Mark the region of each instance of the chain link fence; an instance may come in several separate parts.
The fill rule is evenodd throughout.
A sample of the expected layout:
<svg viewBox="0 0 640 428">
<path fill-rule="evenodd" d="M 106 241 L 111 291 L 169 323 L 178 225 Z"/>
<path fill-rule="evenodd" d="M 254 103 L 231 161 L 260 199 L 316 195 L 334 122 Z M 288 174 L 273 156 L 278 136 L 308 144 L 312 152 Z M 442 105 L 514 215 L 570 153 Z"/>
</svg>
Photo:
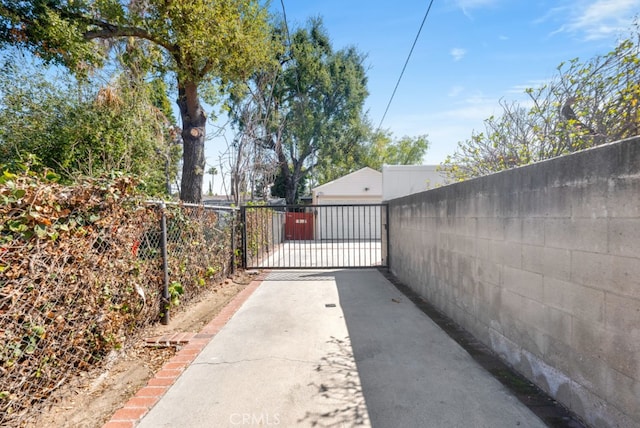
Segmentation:
<svg viewBox="0 0 640 428">
<path fill-rule="evenodd" d="M 108 355 L 138 339 L 141 328 L 167 317 L 170 306 L 191 300 L 234 270 L 234 256 L 238 243 L 236 211 L 230 208 L 211 208 L 142 202 L 131 195 L 134 185 L 123 178 L 112 182 L 91 182 L 71 187 L 39 181 L 32 177 L 5 177 L 0 183 L 0 426 L 20 426 L 32 419 L 56 390 L 73 376 L 102 364 Z"/>
<path fill-rule="evenodd" d="M 242 262 L 237 256 L 240 246 L 241 234 L 238 230 L 238 210 L 230 207 L 214 207 L 203 205 L 168 205 L 160 204 L 160 209 L 164 209 L 165 219 L 161 226 L 160 240 L 165 239 L 167 254 L 165 270 L 167 274 L 163 298 L 164 303 L 170 307 L 193 299 L 208 288 L 205 286 L 215 279 L 228 276 L 235 271 L 236 264 Z M 168 321 L 168 314 L 162 310 L 164 323 Z"/>
<path fill-rule="evenodd" d="M 284 207 L 274 207 L 263 205 L 256 205 L 252 206 L 241 206 L 240 216 L 241 220 L 244 225 L 244 238 L 242 241 L 243 246 L 242 253 L 244 258 L 243 263 L 244 266 L 256 266 L 262 263 L 276 251 L 285 238 L 284 230 L 286 213 Z"/>
</svg>

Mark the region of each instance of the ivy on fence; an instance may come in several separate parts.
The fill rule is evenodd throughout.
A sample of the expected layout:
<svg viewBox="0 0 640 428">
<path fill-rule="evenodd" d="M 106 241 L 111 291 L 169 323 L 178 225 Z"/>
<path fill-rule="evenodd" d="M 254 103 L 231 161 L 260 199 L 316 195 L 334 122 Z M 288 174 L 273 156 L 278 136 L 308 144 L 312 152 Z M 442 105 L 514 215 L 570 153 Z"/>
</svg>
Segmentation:
<svg viewBox="0 0 640 428">
<path fill-rule="evenodd" d="M 258 263 L 259 258 L 269 255 L 269 251 L 276 245 L 281 237 L 278 228 L 281 228 L 283 212 L 275 211 L 273 208 L 262 205 L 257 205 L 249 204 L 243 208 L 243 217 L 245 232 L 245 247 L 247 263 L 251 265 Z"/>
<path fill-rule="evenodd" d="M 88 179 L 73 186 L 63 186 L 56 182 L 57 176 L 50 172 L 37 174 L 27 169 L 18 174 L 0 170 L 0 425 L 15 425 L 30 418 L 36 404 L 45 402 L 55 390 L 72 376 L 100 364 L 106 355 L 134 340 L 140 328 L 159 319 L 163 276 L 160 240 L 160 206 L 146 204 L 135 190 L 136 183 L 131 178 Z M 175 297 L 173 304 L 191 299 L 228 273 L 232 249 L 230 236 L 233 217 L 202 208 L 188 208 L 175 206 L 168 209 L 168 264 Z"/>
<path fill-rule="evenodd" d="M 231 261 L 232 247 L 237 247 L 238 243 L 232 245 L 232 239 L 240 234 L 232 234 L 232 228 L 236 227 L 236 212 L 230 209 L 225 210 L 209 208 L 202 206 L 173 206 L 169 205 L 166 210 L 167 220 L 167 247 L 170 282 L 170 296 L 175 303 L 185 302 L 197 296 L 214 279 L 228 276 L 232 268 Z"/>
</svg>

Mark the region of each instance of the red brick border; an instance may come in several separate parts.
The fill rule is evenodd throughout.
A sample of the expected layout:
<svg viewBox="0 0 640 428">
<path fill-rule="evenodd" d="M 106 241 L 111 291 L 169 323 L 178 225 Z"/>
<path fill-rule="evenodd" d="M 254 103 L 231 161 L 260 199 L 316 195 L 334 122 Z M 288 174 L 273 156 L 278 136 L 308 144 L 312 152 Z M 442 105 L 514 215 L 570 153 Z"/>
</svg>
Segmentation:
<svg viewBox="0 0 640 428">
<path fill-rule="evenodd" d="M 154 406 L 189 365 L 243 304 L 259 286 L 269 272 L 265 271 L 260 274 L 246 287 L 242 290 L 221 310 L 219 314 L 204 327 L 198 334 L 192 333 L 182 333 L 173 335 L 169 337 L 164 337 L 149 339 L 147 343 L 162 345 L 180 345 L 185 344 L 148 382 L 146 386 L 142 388 L 120 409 L 113 414 L 111 418 L 102 428 L 133 428 L 149 411 Z"/>
</svg>

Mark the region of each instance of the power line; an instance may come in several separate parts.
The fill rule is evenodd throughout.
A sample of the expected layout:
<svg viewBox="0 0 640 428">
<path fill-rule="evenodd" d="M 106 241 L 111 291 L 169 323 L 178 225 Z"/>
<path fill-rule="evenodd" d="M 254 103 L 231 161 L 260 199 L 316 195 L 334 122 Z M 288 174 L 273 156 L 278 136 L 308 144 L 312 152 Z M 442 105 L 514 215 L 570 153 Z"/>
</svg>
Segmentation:
<svg viewBox="0 0 640 428">
<path fill-rule="evenodd" d="M 387 114 L 395 95 L 401 80 L 403 76 L 414 49 L 418 40 L 424 25 L 432 7 L 434 0 L 431 0 L 428 7 L 413 43 L 410 50 L 401 72 L 388 103 L 385 110 L 376 132 L 380 130 L 383 122 Z"/>
<path fill-rule="evenodd" d="M 283 15 L 284 23 L 286 34 L 287 40 L 290 47 L 291 45 L 291 41 L 290 37 L 289 28 L 287 21 L 286 9 L 285 8 L 284 0 L 281 0 L 281 4 Z"/>
</svg>

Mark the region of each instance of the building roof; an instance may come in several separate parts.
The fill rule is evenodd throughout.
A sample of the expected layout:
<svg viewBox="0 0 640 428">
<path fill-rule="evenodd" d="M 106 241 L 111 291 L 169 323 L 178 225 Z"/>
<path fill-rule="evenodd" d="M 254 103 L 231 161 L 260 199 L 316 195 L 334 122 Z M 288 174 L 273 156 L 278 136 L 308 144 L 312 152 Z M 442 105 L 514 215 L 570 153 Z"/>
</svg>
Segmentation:
<svg viewBox="0 0 640 428">
<path fill-rule="evenodd" d="M 382 173 L 369 167 L 365 167 L 361 169 L 332 181 L 311 189 L 317 196 L 323 195 L 382 195 Z"/>
</svg>

